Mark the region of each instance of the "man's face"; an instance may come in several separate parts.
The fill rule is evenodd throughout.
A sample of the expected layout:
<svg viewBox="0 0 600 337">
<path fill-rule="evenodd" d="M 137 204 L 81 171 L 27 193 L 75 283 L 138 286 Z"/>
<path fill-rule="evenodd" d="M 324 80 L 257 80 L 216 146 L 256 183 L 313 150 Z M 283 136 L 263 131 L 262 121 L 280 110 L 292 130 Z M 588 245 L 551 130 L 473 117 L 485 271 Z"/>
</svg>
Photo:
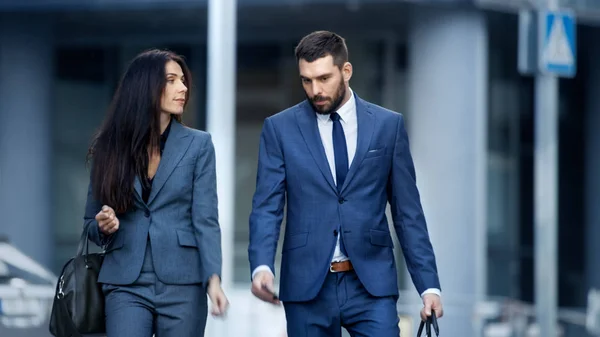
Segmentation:
<svg viewBox="0 0 600 337">
<path fill-rule="evenodd" d="M 305 59 L 300 59 L 299 64 L 299 70 L 302 83 L 306 96 L 316 112 L 320 114 L 329 114 L 337 110 L 346 97 L 346 87 L 352 73 L 352 66 L 347 61 L 341 69 L 334 64 L 332 56 L 329 55 L 308 63 Z"/>
</svg>

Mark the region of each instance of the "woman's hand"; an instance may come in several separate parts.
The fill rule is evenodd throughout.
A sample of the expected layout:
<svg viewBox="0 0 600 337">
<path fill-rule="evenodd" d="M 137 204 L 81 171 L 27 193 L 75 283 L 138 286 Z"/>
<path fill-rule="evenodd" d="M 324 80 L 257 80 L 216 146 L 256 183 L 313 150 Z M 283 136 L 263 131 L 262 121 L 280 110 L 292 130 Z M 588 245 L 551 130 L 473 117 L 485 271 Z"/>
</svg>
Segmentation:
<svg viewBox="0 0 600 337">
<path fill-rule="evenodd" d="M 211 314 L 214 316 L 224 316 L 228 308 L 229 304 L 228 300 L 223 291 L 220 283 L 220 279 L 217 275 L 213 275 L 210 279 L 208 285 L 207 292 L 210 299 L 212 303 Z"/>
<path fill-rule="evenodd" d="M 111 207 L 104 205 L 99 213 L 94 217 L 97 221 L 100 230 L 103 234 L 108 235 L 115 233 L 119 228 L 119 220 L 116 216 L 115 212 Z"/>
</svg>

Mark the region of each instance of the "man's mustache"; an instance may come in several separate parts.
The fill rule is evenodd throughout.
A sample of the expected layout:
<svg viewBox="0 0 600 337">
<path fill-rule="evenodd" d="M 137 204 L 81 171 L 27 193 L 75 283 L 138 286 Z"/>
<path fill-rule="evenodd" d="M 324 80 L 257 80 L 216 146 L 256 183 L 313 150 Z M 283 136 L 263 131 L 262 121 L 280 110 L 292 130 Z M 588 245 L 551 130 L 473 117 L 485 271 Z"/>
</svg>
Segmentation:
<svg viewBox="0 0 600 337">
<path fill-rule="evenodd" d="M 321 96 L 316 96 L 312 98 L 312 101 L 315 102 L 329 101 L 329 98 Z"/>
</svg>

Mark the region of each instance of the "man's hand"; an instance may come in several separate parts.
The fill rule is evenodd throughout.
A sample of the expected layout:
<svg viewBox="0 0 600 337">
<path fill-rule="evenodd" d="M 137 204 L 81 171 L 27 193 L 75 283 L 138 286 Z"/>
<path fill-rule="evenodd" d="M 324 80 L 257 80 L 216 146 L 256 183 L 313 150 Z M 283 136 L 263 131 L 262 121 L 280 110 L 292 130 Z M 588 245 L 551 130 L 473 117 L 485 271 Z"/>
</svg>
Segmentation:
<svg viewBox="0 0 600 337">
<path fill-rule="evenodd" d="M 229 303 L 227 298 L 224 293 L 221 286 L 219 277 L 217 275 L 213 275 L 209 281 L 207 292 L 212 304 L 211 313 L 214 317 L 220 316 L 224 316 L 228 308 Z"/>
<path fill-rule="evenodd" d="M 425 294 L 423 297 L 423 302 L 424 306 L 420 313 L 421 319 L 426 322 L 427 317 L 431 316 L 431 312 L 434 311 L 437 318 L 441 318 L 443 315 L 443 309 L 441 299 L 437 294 Z"/>
<path fill-rule="evenodd" d="M 95 217 L 98 223 L 99 228 L 102 233 L 106 235 L 111 235 L 119 229 L 119 220 L 116 216 L 115 212 L 110 206 L 104 205 L 99 213 Z"/>
<path fill-rule="evenodd" d="M 274 278 L 273 274 L 268 271 L 261 271 L 256 274 L 254 278 L 252 283 L 252 287 L 251 291 L 256 297 L 266 302 L 274 304 L 279 306 L 280 302 L 279 299 L 275 296 L 274 285 Z"/>
</svg>

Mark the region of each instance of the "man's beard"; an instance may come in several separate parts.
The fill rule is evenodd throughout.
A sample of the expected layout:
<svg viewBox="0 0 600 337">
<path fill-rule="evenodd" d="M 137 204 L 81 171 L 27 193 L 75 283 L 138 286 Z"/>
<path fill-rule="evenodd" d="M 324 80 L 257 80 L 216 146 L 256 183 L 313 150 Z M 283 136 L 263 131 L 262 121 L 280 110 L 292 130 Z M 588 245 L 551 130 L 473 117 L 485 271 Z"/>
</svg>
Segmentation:
<svg viewBox="0 0 600 337">
<path fill-rule="evenodd" d="M 308 100 L 312 106 L 315 111 L 319 114 L 328 115 L 335 111 L 339 108 L 345 97 L 346 93 L 346 89 L 344 81 L 342 79 L 338 88 L 336 96 L 333 98 L 332 103 L 329 107 L 325 106 L 317 106 L 314 102 L 324 101 L 328 101 L 329 99 L 319 95 L 315 96 L 311 99 L 311 98 L 307 96 Z"/>
</svg>

